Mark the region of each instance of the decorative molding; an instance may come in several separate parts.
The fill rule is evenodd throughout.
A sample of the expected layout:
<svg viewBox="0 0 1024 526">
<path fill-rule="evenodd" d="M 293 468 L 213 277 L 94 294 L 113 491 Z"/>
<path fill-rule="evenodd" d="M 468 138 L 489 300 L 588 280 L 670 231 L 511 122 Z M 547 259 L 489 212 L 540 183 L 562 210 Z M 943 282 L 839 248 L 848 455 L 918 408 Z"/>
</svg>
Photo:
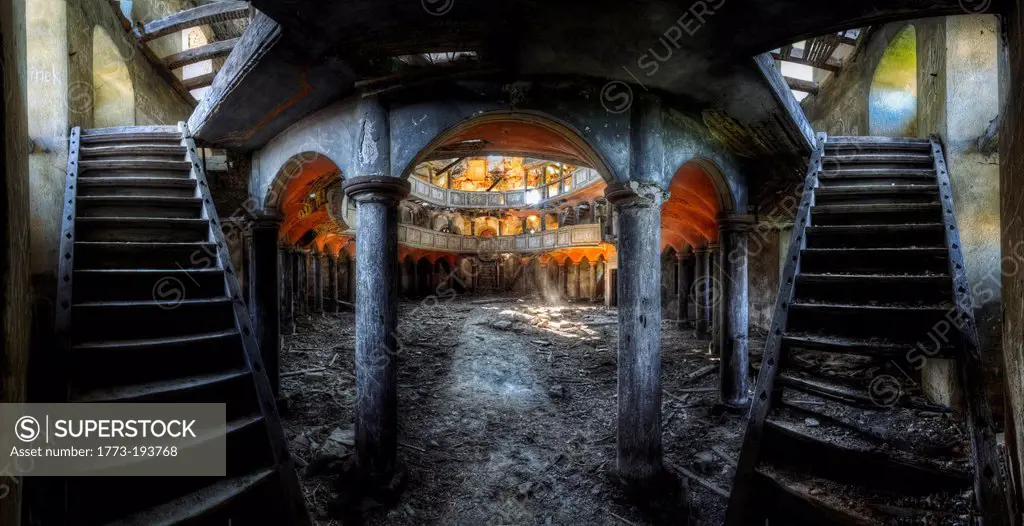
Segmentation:
<svg viewBox="0 0 1024 526">
<path fill-rule="evenodd" d="M 514 236 L 480 237 L 443 233 L 417 226 L 400 224 L 398 230 L 398 239 L 401 245 L 416 248 L 461 253 L 522 252 L 542 252 L 561 248 L 588 247 L 596 246 L 603 242 L 600 224 L 573 225 L 539 233 Z"/>
<path fill-rule="evenodd" d="M 535 203 L 528 203 L 527 196 L 532 192 L 536 192 L 539 198 L 545 188 L 538 188 L 526 190 L 515 190 L 503 192 L 489 192 L 465 191 L 442 188 L 414 177 L 410 177 L 411 188 L 410 197 L 431 204 L 448 208 L 489 208 L 494 209 L 536 207 L 540 208 L 553 198 L 540 199 Z M 573 190 L 554 197 L 556 199 L 562 199 L 589 187 L 598 181 L 603 179 L 597 171 L 589 168 L 580 168 L 573 173 Z"/>
</svg>

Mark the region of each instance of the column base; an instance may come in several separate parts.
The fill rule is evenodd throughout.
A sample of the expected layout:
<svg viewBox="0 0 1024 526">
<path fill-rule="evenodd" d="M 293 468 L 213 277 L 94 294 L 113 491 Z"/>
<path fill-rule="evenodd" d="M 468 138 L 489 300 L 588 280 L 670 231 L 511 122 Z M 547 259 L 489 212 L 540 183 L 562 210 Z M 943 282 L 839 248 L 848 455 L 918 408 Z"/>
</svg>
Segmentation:
<svg viewBox="0 0 1024 526">
<path fill-rule="evenodd" d="M 694 523 L 689 504 L 687 481 L 667 470 L 663 469 L 652 476 L 640 478 L 622 476 L 616 469 L 608 472 L 611 483 L 618 488 L 626 499 L 654 523 L 686 525 Z"/>
<path fill-rule="evenodd" d="M 328 506 L 330 515 L 340 519 L 345 523 L 362 524 L 366 516 L 383 511 L 395 505 L 399 500 L 408 480 L 408 471 L 404 463 L 399 461 L 391 473 L 383 474 L 373 474 L 365 472 L 358 468 L 353 455 L 343 468 L 337 483 L 339 497 Z"/>
</svg>

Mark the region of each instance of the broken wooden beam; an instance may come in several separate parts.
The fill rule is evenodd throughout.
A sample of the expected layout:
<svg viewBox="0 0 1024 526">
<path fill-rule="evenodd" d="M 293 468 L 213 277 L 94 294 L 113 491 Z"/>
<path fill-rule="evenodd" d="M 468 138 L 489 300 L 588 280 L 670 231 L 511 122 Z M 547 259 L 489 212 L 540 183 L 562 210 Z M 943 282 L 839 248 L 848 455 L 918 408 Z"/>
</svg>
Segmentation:
<svg viewBox="0 0 1024 526">
<path fill-rule="evenodd" d="M 164 65 L 167 69 L 172 70 L 191 64 L 214 58 L 228 55 L 239 40 L 239 37 L 227 40 L 219 41 L 195 48 L 190 49 L 164 57 L 162 61 Z"/>
<path fill-rule="evenodd" d="M 249 17 L 251 10 L 249 2 L 230 0 L 226 0 L 207 4 L 191 9 L 178 12 L 135 28 L 134 32 L 139 41 L 146 42 L 174 33 L 183 29 L 225 21 Z"/>
<path fill-rule="evenodd" d="M 817 82 L 800 79 L 789 77 L 784 77 L 787 84 L 791 89 L 815 95 L 817 95 L 819 91 L 819 85 Z"/>
<path fill-rule="evenodd" d="M 189 91 L 209 86 L 212 84 L 217 74 L 215 71 L 194 77 L 182 80 L 182 83 Z"/>
</svg>

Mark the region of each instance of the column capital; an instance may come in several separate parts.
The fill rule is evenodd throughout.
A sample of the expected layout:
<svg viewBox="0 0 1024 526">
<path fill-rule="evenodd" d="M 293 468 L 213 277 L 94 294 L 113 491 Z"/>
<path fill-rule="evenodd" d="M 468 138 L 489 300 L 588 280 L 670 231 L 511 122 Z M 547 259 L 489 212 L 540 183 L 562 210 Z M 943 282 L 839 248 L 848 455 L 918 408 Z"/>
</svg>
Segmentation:
<svg viewBox="0 0 1024 526">
<path fill-rule="evenodd" d="M 658 185 L 650 183 L 643 183 L 635 181 L 628 181 L 609 185 L 605 190 L 605 198 L 618 208 L 648 208 L 657 207 L 667 200 L 669 194 Z"/>
<path fill-rule="evenodd" d="M 359 202 L 399 202 L 409 194 L 411 187 L 409 181 L 395 177 L 370 175 L 372 176 L 363 176 L 346 179 L 343 184 L 343 190 L 347 196 Z"/>
<path fill-rule="evenodd" d="M 717 243 L 709 243 L 706 247 L 706 251 L 710 252 L 714 252 L 718 250 L 721 246 Z"/>
<path fill-rule="evenodd" d="M 252 228 L 272 228 L 276 229 L 279 228 L 283 221 L 284 217 L 276 210 L 268 210 L 266 211 L 258 212 L 253 216 L 252 223 Z"/>
<path fill-rule="evenodd" d="M 698 247 L 697 246 L 694 250 L 694 254 L 696 255 L 700 255 L 705 254 L 711 251 L 712 249 L 712 245 L 710 244 L 705 244 L 705 245 Z"/>
<path fill-rule="evenodd" d="M 750 231 L 755 223 L 755 219 L 753 215 L 745 214 L 723 214 L 718 217 L 718 226 L 720 231 L 725 232 L 745 232 Z"/>
</svg>

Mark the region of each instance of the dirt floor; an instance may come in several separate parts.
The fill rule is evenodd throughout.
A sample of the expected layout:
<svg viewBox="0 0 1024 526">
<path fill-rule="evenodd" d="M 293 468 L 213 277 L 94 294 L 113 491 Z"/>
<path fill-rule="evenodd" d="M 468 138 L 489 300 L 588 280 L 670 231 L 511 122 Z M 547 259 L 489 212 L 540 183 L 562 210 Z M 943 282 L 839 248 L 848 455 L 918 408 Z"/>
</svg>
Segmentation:
<svg viewBox="0 0 1024 526">
<path fill-rule="evenodd" d="M 633 525 L 687 522 L 654 518 L 623 499 L 608 475 L 615 462 L 616 368 L 617 312 L 594 304 L 547 305 L 536 299 L 473 298 L 401 303 L 399 332 L 403 345 L 399 360 L 400 456 L 410 474 L 399 504 L 388 509 L 364 501 L 368 525 Z M 328 511 L 337 497 L 335 473 L 352 448 L 354 320 L 352 312 L 300 318 L 296 335 L 285 337 L 282 388 L 287 407 L 283 417 L 308 504 L 318 525 L 341 525 Z M 716 400 L 717 362 L 709 353 L 709 341 L 693 339 L 693 330 L 679 330 L 667 321 L 663 326 L 663 434 L 666 465 L 689 486 L 692 524 L 721 525 L 731 477 L 730 462 L 736 457 L 741 436 L 739 416 L 713 416 L 711 408 Z"/>
</svg>

